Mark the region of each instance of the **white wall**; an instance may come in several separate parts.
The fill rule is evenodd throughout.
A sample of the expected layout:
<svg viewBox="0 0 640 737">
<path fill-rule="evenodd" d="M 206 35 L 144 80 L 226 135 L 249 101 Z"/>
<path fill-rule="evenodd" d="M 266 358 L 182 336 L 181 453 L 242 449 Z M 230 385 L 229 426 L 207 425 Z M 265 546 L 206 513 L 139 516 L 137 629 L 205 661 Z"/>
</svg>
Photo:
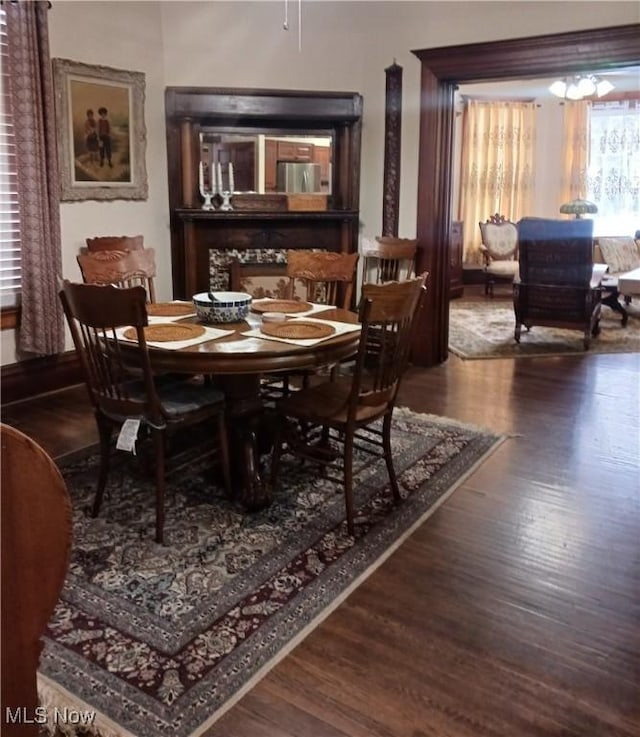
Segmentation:
<svg viewBox="0 0 640 737">
<path fill-rule="evenodd" d="M 297 3 L 288 2 L 290 31 L 283 31 L 284 2 L 78 2 L 55 0 L 50 11 L 50 40 L 52 56 L 146 73 L 147 166 L 150 198 L 144 202 L 86 202 L 61 204 L 64 277 L 80 278 L 75 256 L 87 235 L 144 233 L 146 244 L 156 247 L 158 267 L 158 299 L 171 297 L 170 246 L 164 115 L 164 87 L 175 85 L 341 90 L 360 92 L 364 97 L 361 185 L 362 231 L 371 234 L 381 232 L 385 70 L 394 60 L 403 67 L 402 171 L 399 235 L 407 237 L 415 236 L 416 214 L 420 63 L 410 50 L 638 22 L 640 16 L 637 2 L 393 2 L 302 2 L 302 52 L 298 51 Z M 4 332 L 0 357 L 3 364 L 15 361 L 15 342 L 9 330 Z"/>
<path fill-rule="evenodd" d="M 159 8 L 156 2 L 63 2 L 53 2 L 49 12 L 50 56 L 144 73 L 146 78 L 145 119 L 147 131 L 146 163 L 149 183 L 149 198 L 145 201 L 125 201 L 61 203 L 62 262 L 63 276 L 72 280 L 82 279 L 75 257 L 87 237 L 97 235 L 128 235 L 143 234 L 146 246 L 154 247 L 158 256 L 159 274 L 157 285 L 158 299 L 169 298 L 171 293 L 170 254 L 166 144 L 164 136 L 164 82 L 162 29 Z M 2 365 L 16 361 L 15 338 L 12 331 L 3 331 L 1 358 Z M 73 346 L 67 333 L 67 349 Z"/>
</svg>

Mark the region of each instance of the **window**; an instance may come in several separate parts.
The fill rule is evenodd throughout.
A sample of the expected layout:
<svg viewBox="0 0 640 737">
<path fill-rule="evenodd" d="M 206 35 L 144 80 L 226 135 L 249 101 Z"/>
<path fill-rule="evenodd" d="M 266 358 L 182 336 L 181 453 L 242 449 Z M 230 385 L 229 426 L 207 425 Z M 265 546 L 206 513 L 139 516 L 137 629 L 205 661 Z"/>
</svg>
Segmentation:
<svg viewBox="0 0 640 737">
<path fill-rule="evenodd" d="M 587 198 L 598 205 L 598 212 L 594 219 L 594 235 L 633 235 L 640 227 L 640 100 L 625 100 L 613 102 L 594 102 L 591 109 Z"/>
<path fill-rule="evenodd" d="M 9 91 L 8 54 L 6 19 L 5 10 L 0 7 L 1 102 L 0 111 L 0 307 L 5 308 L 18 306 L 21 281 L 19 211 L 17 192 L 17 175 L 16 152 L 13 131 Z"/>
</svg>

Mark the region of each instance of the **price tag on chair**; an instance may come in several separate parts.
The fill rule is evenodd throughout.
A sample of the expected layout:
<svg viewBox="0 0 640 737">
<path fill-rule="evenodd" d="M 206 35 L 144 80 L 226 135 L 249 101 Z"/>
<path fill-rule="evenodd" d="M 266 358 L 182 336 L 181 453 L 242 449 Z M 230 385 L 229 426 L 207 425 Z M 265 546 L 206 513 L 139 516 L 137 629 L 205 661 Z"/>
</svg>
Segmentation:
<svg viewBox="0 0 640 737">
<path fill-rule="evenodd" d="M 117 449 L 131 452 L 135 455 L 136 454 L 135 445 L 141 420 L 137 419 L 127 419 L 123 424 L 119 433 L 116 445 Z"/>
</svg>

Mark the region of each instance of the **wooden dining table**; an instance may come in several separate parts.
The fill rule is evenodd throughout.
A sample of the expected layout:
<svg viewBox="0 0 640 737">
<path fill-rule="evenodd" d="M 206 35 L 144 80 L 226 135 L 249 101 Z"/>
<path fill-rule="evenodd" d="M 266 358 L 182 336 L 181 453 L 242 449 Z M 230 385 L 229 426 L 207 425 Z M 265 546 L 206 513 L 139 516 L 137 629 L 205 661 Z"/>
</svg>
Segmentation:
<svg viewBox="0 0 640 737">
<path fill-rule="evenodd" d="M 152 368 L 159 373 L 176 373 L 188 375 L 203 375 L 220 387 L 226 398 L 226 413 L 234 496 L 249 510 L 261 509 L 271 503 L 271 490 L 261 471 L 260 456 L 269 451 L 273 425 L 260 394 L 260 384 L 262 376 L 288 372 L 294 369 L 312 369 L 346 360 L 355 354 L 361 331 L 343 333 L 309 346 L 290 343 L 259 337 L 248 337 L 242 334 L 259 325 L 259 316 L 248 322 L 230 323 L 211 326 L 233 332 L 228 335 L 175 350 L 148 345 Z M 352 324 L 359 323 L 355 313 L 336 307 L 312 314 L 312 318 Z M 197 317 L 189 317 L 179 321 L 198 323 Z M 131 344 L 131 359 L 134 360 L 137 345 Z"/>
</svg>

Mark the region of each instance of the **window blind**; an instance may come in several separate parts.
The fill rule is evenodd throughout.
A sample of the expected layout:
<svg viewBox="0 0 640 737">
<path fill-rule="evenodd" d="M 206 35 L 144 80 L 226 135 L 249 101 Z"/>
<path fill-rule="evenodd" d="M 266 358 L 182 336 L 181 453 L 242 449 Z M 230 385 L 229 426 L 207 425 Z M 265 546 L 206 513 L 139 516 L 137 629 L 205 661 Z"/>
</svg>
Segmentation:
<svg viewBox="0 0 640 737">
<path fill-rule="evenodd" d="M 20 223 L 17 187 L 17 159 L 10 100 L 10 81 L 8 69 L 8 43 L 5 10 L 0 7 L 0 79 L 1 83 L 0 128 L 0 307 L 9 307 L 18 305 L 21 283 L 20 234 Z"/>
</svg>

